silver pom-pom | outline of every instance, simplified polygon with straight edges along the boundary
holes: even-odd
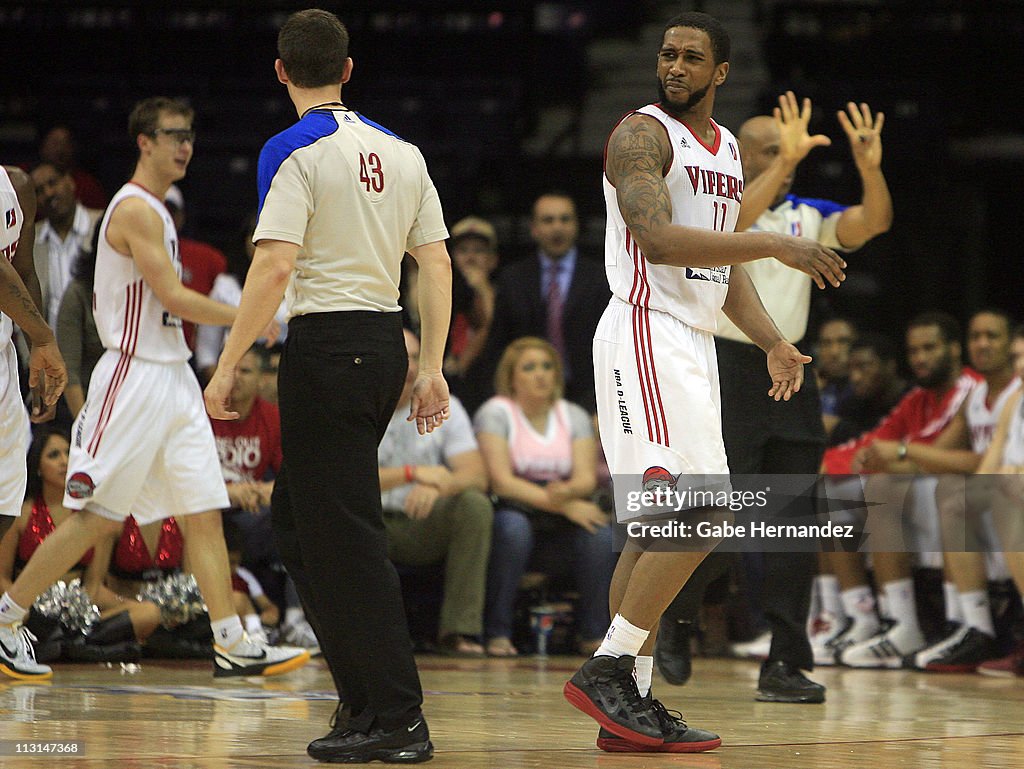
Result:
[[[58,620],[69,631],[87,634],[95,622],[99,620],[100,613],[83,587],[80,579],[76,578],[69,583],[59,581],[46,590],[32,606],[44,616]]]
[[[139,601],[151,601],[160,607],[162,624],[168,629],[189,621],[206,612],[206,607],[193,575],[178,572],[144,586],[137,596]]]

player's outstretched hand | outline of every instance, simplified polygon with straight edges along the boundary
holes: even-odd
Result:
[[[781,247],[775,258],[788,266],[809,274],[819,288],[824,289],[827,283],[837,288],[845,278],[844,268],[848,265],[836,252],[808,238],[780,236]]]
[[[439,427],[450,416],[449,388],[441,372],[425,372],[421,370],[413,386],[410,404],[410,412],[407,421],[415,421],[419,434],[428,433]]]
[[[812,358],[799,352],[795,346],[783,340],[776,343],[769,351],[767,355],[767,365],[773,384],[772,388],[768,391],[768,395],[776,401],[783,400],[787,401],[801,389],[804,373],[803,366],[811,362]]]
[[[222,420],[236,420],[240,416],[238,412],[231,410],[231,397],[235,376],[234,367],[227,368],[219,364],[204,392],[204,399],[207,411],[211,418]]]

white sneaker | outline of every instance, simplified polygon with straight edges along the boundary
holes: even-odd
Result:
[[[920,650],[925,646],[925,640],[918,626],[908,627],[908,623],[887,619],[882,621],[882,630],[871,638],[852,645],[837,654],[836,659],[840,664],[857,668],[883,668],[894,669],[902,667],[903,658]]]
[[[839,617],[829,612],[823,612],[817,616],[812,624],[812,632],[809,638],[816,666],[831,666],[835,664],[835,652],[829,645],[833,640],[843,633],[852,622],[844,617]]]
[[[52,669],[48,666],[36,662],[33,644],[37,639],[28,629],[18,623],[8,625],[0,625],[0,671],[13,678],[23,680],[44,680],[52,677]]]
[[[730,648],[732,652],[736,657],[758,659],[762,660],[767,659],[771,647],[772,635],[770,631],[765,631],[751,641],[731,644]]]
[[[287,624],[282,627],[282,639],[289,644],[308,650],[310,654],[314,656],[321,653],[321,648],[318,640],[311,626],[307,620],[303,618],[292,624]]]
[[[879,633],[881,629],[880,619],[873,613],[868,614],[861,614],[853,618],[847,618],[846,623],[840,633],[826,643],[827,651],[833,661],[831,664],[839,664],[839,657],[842,652],[856,644],[866,641]],[[814,662],[819,665],[817,655]]]
[[[247,676],[269,676],[283,674],[302,667],[311,659],[308,650],[284,646],[271,647],[264,641],[259,641],[244,633],[242,638],[227,650],[218,644],[214,644],[214,677]]]

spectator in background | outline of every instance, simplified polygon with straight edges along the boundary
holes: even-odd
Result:
[[[277,343],[266,350],[263,356],[259,390],[261,397],[269,403],[278,404],[278,373],[283,347],[282,343]]]
[[[419,341],[411,331],[404,330],[409,362],[404,389],[378,449],[384,523],[387,532],[389,558],[397,564],[416,565],[445,564],[445,581],[438,636],[442,651],[463,656],[484,654],[478,639],[483,629],[483,613],[493,509],[486,495],[487,476],[469,416],[456,397],[450,400],[451,415],[444,429],[421,436],[406,418],[413,388],[419,369]]]
[[[456,389],[458,381],[484,350],[494,313],[495,290],[491,277],[498,265],[498,242],[494,227],[488,221],[471,215],[459,221],[451,228],[449,246],[453,263],[471,293],[471,302],[468,311],[455,311],[449,334],[449,343],[445,363],[445,373]]]
[[[840,404],[837,415],[840,419],[829,435],[829,445],[839,445],[872,429],[891,411],[907,391],[909,385],[899,374],[899,355],[896,345],[888,338],[879,334],[869,333],[859,337],[850,347],[848,370],[850,396]]]
[[[92,236],[103,211],[86,207],[76,199],[74,182],[70,174],[49,163],[40,163],[30,174],[36,191],[38,217],[34,253],[34,259],[47,319],[51,326],[55,326],[61,299],[71,280],[74,264],[82,250],[91,248]]]
[[[164,202],[173,219],[178,238],[182,271],[181,280],[185,286],[207,296],[211,294],[216,278],[227,270],[227,259],[220,250],[206,243],[182,236],[186,218],[183,194],[177,185],[172,184],[165,195]],[[188,348],[194,351],[196,347],[196,324],[183,319],[182,326]]]
[[[40,146],[39,153],[41,161],[51,164],[63,172],[70,173],[77,191],[77,197],[85,207],[103,210],[109,201],[109,197],[95,177],[77,165],[77,144],[71,131],[67,126],[59,125],[52,128],[45,136]]]
[[[501,356],[495,378],[496,396],[487,401],[475,416],[475,430],[498,502],[495,508],[485,627],[488,653],[494,656],[514,656],[518,652],[511,643],[513,612],[520,579],[531,562],[547,568],[571,561],[579,598],[575,608],[581,654],[591,654],[599,646],[609,622],[607,597],[616,561],[608,515],[590,500],[596,486],[596,443],[590,417],[583,408],[562,398],[563,384],[561,362],[554,346],[541,338],[527,337],[514,341]]]
[[[592,414],[596,411],[592,346],[595,330],[610,297],[610,293],[601,260],[584,257],[577,248],[579,226],[575,202],[567,193],[547,192],[537,198],[533,206],[529,230],[537,252],[505,268],[499,278],[493,320],[485,351],[469,376],[477,385],[466,392],[474,396],[487,391],[499,358],[513,341],[526,336],[545,338],[553,345],[565,367],[565,397]],[[472,411],[480,401],[467,401],[466,406]]]
[[[826,434],[830,434],[839,420],[839,412],[843,402],[850,394],[848,379],[849,359],[850,346],[857,337],[858,333],[856,326],[850,321],[844,318],[834,318],[823,323],[819,330],[815,348],[815,370],[818,380],[820,392],[822,418]]]
[[[56,330],[58,345],[64,355],[68,371],[68,384],[63,394],[72,420],[76,417],[84,404],[92,371],[105,350],[98,334],[93,313],[93,295],[96,261],[96,249],[100,228],[95,227],[89,247],[80,251],[72,272],[73,277],[64,294],[59,307]]]
[[[227,270],[216,276],[208,295],[217,301],[237,307],[240,303],[242,291],[249,265],[255,252],[252,236],[256,225],[256,213],[252,212],[246,219],[229,256]],[[212,374],[227,336],[228,329],[224,327],[199,324],[196,329],[194,365],[207,381]],[[276,341],[282,344],[286,335],[286,311],[283,300],[275,317],[282,330]],[[271,402],[276,403],[276,387]]]

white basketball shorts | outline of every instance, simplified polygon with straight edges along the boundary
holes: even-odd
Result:
[[[229,503],[213,435],[197,380],[186,362],[157,363],[106,351],[93,371],[86,403],[74,423],[64,505],[71,509],[86,509],[117,521],[133,514],[140,525],[173,516],[226,508]]]
[[[727,489],[729,472],[722,434],[720,392],[717,361],[713,334],[694,328],[665,313],[646,310],[613,298],[602,316],[594,338],[595,380],[601,442],[613,477],[635,476],[645,490],[659,486],[673,488],[681,476],[710,476],[708,485]],[[619,521],[635,517],[617,510]]]
[[[30,426],[27,411],[21,397],[16,351],[13,343],[9,341],[0,350],[0,514],[15,517],[19,517],[26,490],[26,456],[30,439]]]

